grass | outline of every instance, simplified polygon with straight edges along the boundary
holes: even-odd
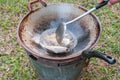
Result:
[[[27,12],[27,3],[31,0],[0,0],[0,80],[36,80],[37,78],[36,74],[34,73],[33,69],[30,64],[28,60],[28,58],[24,51],[17,42],[16,33],[17,26],[20,20]],[[117,59],[117,63],[114,65],[110,65],[103,61],[95,58],[91,60],[90,64],[87,71],[84,76],[83,80],[120,80],[120,60],[119,62],[120,56],[120,15],[115,13],[120,13],[120,9],[113,11],[117,8],[120,7],[120,4],[117,4],[111,7],[107,7],[107,6],[98,10],[99,11],[95,11],[94,14],[97,15],[100,20],[101,24],[103,29],[102,34],[99,41],[95,47],[94,49],[104,52],[116,58]],[[96,4],[96,0],[88,0],[90,1],[84,0],[75,0],[77,1],[71,0],[49,0],[49,2],[67,2],[76,3],[81,5],[89,9],[94,5]]]

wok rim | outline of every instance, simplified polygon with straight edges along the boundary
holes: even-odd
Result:
[[[22,22],[24,22],[25,19],[31,14],[36,11],[40,10],[40,8],[39,8],[37,9],[36,9],[27,13],[20,21],[17,27],[17,40],[20,45],[28,52],[29,52],[30,55],[32,55],[38,59],[44,59],[50,61],[48,60],[53,61],[60,61],[58,62],[64,61],[68,61],[66,62],[70,61],[69,62],[74,60],[79,59],[82,54],[83,50],[82,52],[78,51],[77,53],[70,55],[69,56],[69,57],[64,56],[66,57],[59,57],[61,58],[55,57],[57,58],[50,57],[42,56],[38,53],[37,53],[29,48],[29,47],[26,46],[20,37],[20,29]],[[91,13],[90,14],[93,18],[94,20],[95,18],[95,23],[96,21],[98,29],[99,33],[98,31],[98,37],[97,35],[95,40],[91,45],[91,46],[84,50],[91,49],[95,46],[99,39],[102,31],[101,25],[99,20],[95,14]],[[81,9],[86,12],[88,9],[87,9],[80,5],[76,4],[73,5],[77,6],[80,10]],[[59,3],[54,3],[50,4],[50,5],[57,4]],[[68,4],[72,4],[70,3],[65,3]],[[49,8],[49,4],[48,6]]]

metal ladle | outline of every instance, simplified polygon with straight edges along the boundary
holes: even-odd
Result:
[[[56,30],[56,38],[57,42],[61,45],[62,42],[65,34],[67,25],[76,21],[82,18],[92,12],[106,5],[109,1],[110,0],[104,0],[104,1],[100,3],[94,7],[83,14],[70,21],[66,22],[62,22],[58,27]]]

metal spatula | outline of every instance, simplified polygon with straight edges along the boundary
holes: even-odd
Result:
[[[110,0],[104,0],[104,1],[100,3],[94,7],[83,14],[70,21],[66,22],[62,22],[58,27],[56,30],[56,38],[58,43],[59,43],[60,45],[63,40],[65,33],[67,25],[76,21],[79,19],[80,19],[87,15],[95,10],[100,8],[106,5],[109,1]]]

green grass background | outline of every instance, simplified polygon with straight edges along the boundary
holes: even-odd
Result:
[[[0,80],[36,80],[38,79],[32,68],[30,64],[27,56],[24,50],[20,46],[17,42],[16,32],[17,26],[20,20],[28,12],[27,9],[27,5],[30,0],[0,0]],[[94,49],[104,52],[116,58],[117,59],[117,63],[113,65],[110,65],[103,61],[95,58],[91,60],[90,64],[87,71],[82,79],[83,80],[120,80],[120,3],[117,4],[111,7],[106,6],[94,12],[94,13],[99,19],[101,23],[103,29],[102,34],[99,41],[96,45]],[[77,4],[79,4],[89,9],[93,7],[96,3],[97,5],[97,0],[48,0],[50,1],[45,0],[48,2],[67,2]]]

